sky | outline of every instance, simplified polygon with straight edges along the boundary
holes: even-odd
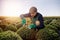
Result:
[[[29,8],[33,6],[35,6],[38,10],[38,12],[42,14],[44,16],[60,16],[60,0],[0,0],[0,16],[20,16],[21,14],[25,14],[29,12]]]

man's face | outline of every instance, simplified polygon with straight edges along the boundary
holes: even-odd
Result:
[[[29,12],[32,18],[33,17],[35,16],[37,12],[36,13],[34,8],[31,8],[29,11]]]

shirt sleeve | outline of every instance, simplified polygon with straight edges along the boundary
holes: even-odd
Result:
[[[39,15],[38,20],[40,21],[40,25],[36,27],[38,28],[36,29],[41,29],[45,27],[44,24],[43,16],[41,15]]]
[[[30,16],[28,12],[27,14],[23,14],[19,16],[22,18],[29,17]]]
[[[24,14],[22,14],[21,13],[20,18],[24,18]]]

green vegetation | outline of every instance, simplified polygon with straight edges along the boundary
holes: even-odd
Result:
[[[3,32],[2,28],[0,28],[0,32]]]
[[[37,31],[34,29],[29,29],[27,26],[27,25],[22,26],[24,25],[21,24],[21,19],[17,17],[15,18],[16,17],[12,18],[6,17],[7,18],[1,17],[0,18],[0,40],[60,40],[60,17],[44,17],[44,22],[45,28],[43,29],[39,29],[41,30]],[[27,18],[27,24],[29,25],[30,24],[32,23],[31,22],[29,18],[29,22]],[[30,27],[31,26],[33,25],[30,25]],[[24,20],[23,23],[24,24]],[[10,31],[9,32],[9,30],[10,30]]]
[[[23,27],[21,27],[18,31],[17,29],[17,33],[24,39],[22,40],[34,40],[35,39],[36,31],[33,29],[29,29],[25,26]]]
[[[22,39],[17,33],[10,31],[4,31],[6,32],[1,32],[0,35],[0,40],[22,40]]]
[[[10,30],[16,32],[17,31],[17,27],[12,25],[7,25],[9,26],[6,26],[5,30],[4,28],[5,31]]]

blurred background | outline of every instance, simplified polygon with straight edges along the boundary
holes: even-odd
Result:
[[[29,12],[29,8],[33,6],[37,7],[38,8],[38,12],[39,12],[44,16],[60,16],[60,0],[0,0],[0,16],[20,16],[22,14],[28,13]]]

